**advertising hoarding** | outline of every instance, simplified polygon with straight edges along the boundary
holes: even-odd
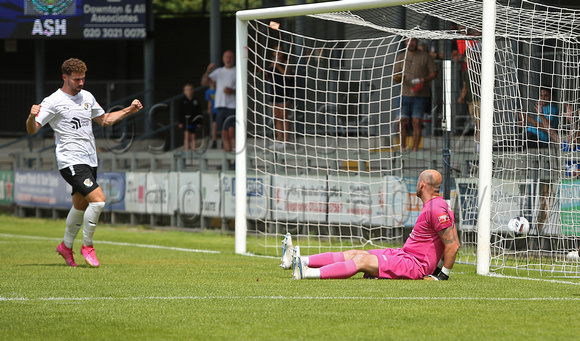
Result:
[[[143,39],[147,38],[146,19],[147,9],[146,0],[8,0],[0,2],[0,39],[77,39],[126,40]]]

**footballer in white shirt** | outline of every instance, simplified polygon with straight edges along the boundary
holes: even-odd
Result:
[[[32,135],[37,133],[44,124],[49,124],[55,133],[56,157],[59,170],[64,179],[72,186],[72,206],[67,216],[65,233],[62,243],[58,245],[57,252],[64,258],[67,265],[76,267],[72,249],[74,240],[82,226],[83,229],[83,244],[81,248],[81,253],[89,266],[96,267],[100,265],[93,246],[93,237],[99,217],[105,205],[105,194],[96,181],[97,173],[97,155],[92,126],[93,121],[104,127],[114,124],[128,116],[137,112],[143,108],[141,102],[136,99],[132,101],[131,105],[121,110],[109,113],[105,112],[90,92],[83,90],[87,68],[84,62],[78,59],[71,58],[63,62],[62,69],[63,86],[52,94],[44,99],[41,104],[32,106],[26,124],[28,133]]]

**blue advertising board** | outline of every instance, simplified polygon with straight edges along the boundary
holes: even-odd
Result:
[[[72,204],[71,192],[73,188],[63,179],[58,171],[32,171],[16,170],[14,174],[14,201],[17,205],[24,206],[39,207],[62,208],[70,208]]]
[[[119,172],[99,172],[98,174],[97,181],[100,187],[102,188],[106,198],[105,210],[116,211],[125,211],[125,198],[126,178],[125,173]]]

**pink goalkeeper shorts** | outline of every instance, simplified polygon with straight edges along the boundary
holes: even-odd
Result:
[[[387,248],[385,249],[381,249],[367,250],[371,254],[377,256],[379,267],[379,274],[378,278],[383,279],[422,279],[424,275],[422,272],[418,262],[414,257],[406,253],[400,248],[395,249]],[[372,276],[364,276],[368,278],[372,278]]]

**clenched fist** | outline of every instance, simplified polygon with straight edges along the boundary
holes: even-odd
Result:
[[[142,109],[143,107],[142,103],[137,99],[134,99],[131,104],[131,111],[134,113]]]
[[[31,116],[36,117],[40,111],[41,105],[32,105],[29,116]]]

